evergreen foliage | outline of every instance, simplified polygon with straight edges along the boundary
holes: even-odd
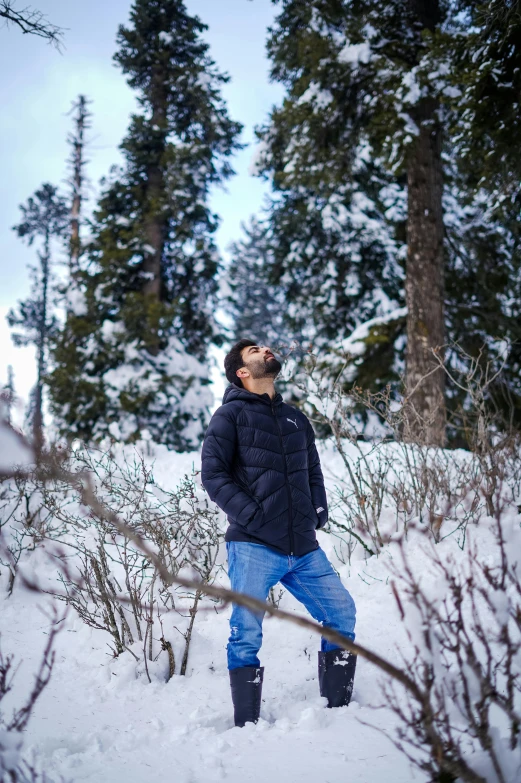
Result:
[[[231,320],[233,330],[229,339],[234,343],[245,337],[250,337],[260,344],[269,345],[273,347],[289,343],[290,337],[284,333],[286,304],[280,287],[270,284],[268,277],[272,264],[273,249],[270,245],[268,227],[256,218],[251,218],[248,224],[242,226],[244,236],[229,247],[231,259],[226,271],[226,281],[227,289],[224,293],[224,308]]]
[[[275,192],[270,218],[275,253],[271,279],[285,289],[288,303],[294,303],[290,323],[295,333],[321,347],[347,336],[361,321],[370,319],[401,303],[401,282],[404,273],[400,262],[404,237],[404,205],[403,184],[389,176],[370,148],[364,128],[357,71],[346,66],[340,56],[345,40],[343,3],[314,3],[285,2],[267,45],[272,62],[272,76],[285,84],[288,91],[282,106],[273,111],[268,125],[260,131],[261,142],[257,164],[258,173],[271,174]]]
[[[52,382],[53,407],[66,433],[89,440],[109,434],[131,441],[147,431],[153,439],[180,450],[197,447],[212,398],[209,389],[208,348],[219,337],[212,314],[215,305],[218,258],[212,236],[218,223],[208,206],[209,188],[232,175],[229,157],[238,146],[239,125],[230,120],[220,90],[227,81],[208,56],[208,45],[200,38],[206,27],[198,18],[187,14],[183,0],[136,0],[131,11],[131,24],[118,30],[116,60],[137,95],[141,111],[133,116],[121,148],[126,162],[107,179],[90,227],[92,237],[84,244],[79,279],[81,293],[75,313],[71,313],[54,354],[56,365]]]
[[[31,269],[32,279],[31,294],[24,300],[19,302],[17,308],[10,311],[7,318],[9,325],[16,330],[11,336],[16,346],[35,345],[37,358],[37,380],[31,396],[30,415],[29,423],[32,429],[34,444],[37,450],[41,447],[43,440],[43,394],[48,364],[49,347],[58,328],[58,322],[55,310],[54,283],[54,271],[52,267],[52,240],[64,238],[68,222],[68,209],[65,200],[53,185],[46,183],[31,196],[25,205],[20,205],[22,216],[21,223],[13,227],[19,237],[23,239],[30,245],[40,239],[41,247],[38,251],[39,263]]]
[[[347,27],[348,15],[357,12],[342,2],[301,3],[284,1],[267,45],[272,62],[272,77],[286,85],[287,93],[282,106],[274,109],[266,126],[259,131],[260,142],[256,161],[257,173],[271,176],[275,193],[269,212],[270,233],[274,252],[269,279],[284,290],[288,306],[287,323],[295,340],[304,347],[311,342],[313,351],[336,371],[345,361],[344,343],[361,323],[381,319],[404,306],[404,287],[406,198],[404,173],[389,172],[377,155],[368,131],[368,117],[364,102],[374,80],[372,75],[361,71],[367,67],[367,46],[356,44],[350,52]],[[380,327],[366,343],[363,364],[356,358],[357,368],[349,377],[368,384],[397,376],[403,366],[403,355],[396,357],[393,338],[403,332],[404,318],[391,320],[389,330]]]
[[[417,137],[425,123],[439,134],[442,154],[445,288],[444,300],[447,341],[458,341],[464,351],[496,366],[509,354],[493,404],[513,406],[521,413],[519,381],[519,312],[519,156],[515,154],[515,135],[509,131],[519,123],[519,48],[514,45],[519,19],[510,2],[501,10],[501,3],[431,2],[423,4],[424,24],[419,25],[413,3],[335,0],[278,0],[280,12],[267,40],[273,78],[286,86],[284,102],[273,110],[267,124],[258,133],[260,142],[255,163],[258,174],[272,178],[274,194],[269,211],[270,262],[269,281],[282,289],[288,304],[286,322],[296,340],[313,343],[314,349],[335,370],[357,341],[345,379],[374,391],[404,374],[405,342],[404,286],[407,254],[407,177]],[[454,440],[466,402],[463,393],[451,384],[447,391]],[[433,281],[421,282],[426,299],[431,294]],[[505,92],[491,110],[496,87]],[[448,349],[448,363],[459,361]]]
[[[521,86],[521,51],[518,43],[521,32],[521,19],[518,0],[489,0],[477,3],[461,0],[454,7],[450,22],[438,37],[435,56],[451,65],[447,68],[448,92],[451,102],[447,120],[447,143],[452,165],[446,176],[457,199],[447,198],[445,209],[450,262],[447,271],[447,324],[451,338],[473,357],[480,356],[481,365],[503,370],[489,388],[488,397],[491,408],[509,424],[521,426],[521,289],[521,172],[516,140],[521,120],[519,97]],[[468,414],[469,403],[458,390],[452,389],[456,424],[461,425]]]
[[[452,51],[451,77],[461,88],[454,126],[450,132],[460,157],[459,164],[476,189],[483,188],[497,199],[496,208],[515,203],[518,207],[521,176],[521,161],[518,148],[518,140],[521,133],[520,93],[521,89],[521,53],[519,43],[521,36],[521,8],[518,0],[489,0],[482,2],[459,0],[456,7],[458,11],[450,37],[442,37],[440,45]]]

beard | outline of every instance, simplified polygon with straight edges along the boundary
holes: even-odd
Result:
[[[248,368],[251,373],[252,379],[260,379],[266,377],[272,377],[274,378],[278,375],[282,368],[281,364],[275,357],[271,357],[266,360],[262,359],[255,359],[249,363]]]

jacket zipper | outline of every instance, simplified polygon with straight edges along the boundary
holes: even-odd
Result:
[[[274,406],[272,402],[271,406],[273,415],[274,415],[279,435],[279,436],[284,464],[284,468],[285,482],[288,496],[289,524],[290,554],[293,557],[294,546],[292,523],[292,505],[291,490],[289,485],[287,469],[286,456],[284,448],[282,434],[278,418],[276,415]]]

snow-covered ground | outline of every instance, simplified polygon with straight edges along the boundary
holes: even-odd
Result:
[[[198,614],[186,677],[175,676],[165,685],[163,666],[149,685],[143,671],[136,679],[137,663],[127,654],[113,661],[108,654],[103,633],[89,629],[72,615],[58,638],[56,662],[52,680],[38,703],[26,735],[27,746],[35,749],[47,773],[62,774],[66,779],[104,783],[141,783],[171,779],[179,783],[225,780],[235,783],[268,780],[283,783],[291,781],[338,783],[342,781],[404,783],[423,780],[381,734],[361,724],[360,719],[387,729],[394,718],[387,710],[372,708],[381,700],[374,671],[360,660],[353,703],[347,708],[328,710],[318,693],[316,652],[318,637],[275,620],[266,621],[262,660],[266,671],[260,722],[240,729],[233,726],[225,652],[228,610],[217,614],[213,611]],[[18,681],[37,666],[48,623],[32,596],[16,595],[2,607],[3,645],[24,659],[24,666],[17,676]],[[393,642],[390,595],[378,597],[356,577],[346,580],[359,601],[360,637],[389,649]]]
[[[234,728],[226,662],[229,607],[217,611],[209,601],[197,615],[186,676],[165,681],[167,661],[164,655],[150,667],[151,685],[140,665],[127,653],[112,659],[108,646],[108,634],[89,628],[70,610],[56,641],[56,661],[52,679],[37,704],[25,735],[25,750],[35,753],[50,779],[104,783],[157,783],[168,780],[178,783],[206,783],[210,781],[296,783],[425,783],[429,779],[411,765],[382,732],[391,733],[398,719],[383,701],[380,676],[374,667],[359,658],[353,699],[349,707],[329,711],[318,692],[317,657],[319,638],[304,629],[273,619],[265,621],[261,662],[266,667],[260,723]],[[361,546],[349,565],[339,562],[333,550],[334,538],[319,530],[319,540],[358,605],[357,641],[391,660],[397,660],[396,652],[409,643],[390,586],[391,545],[380,557],[363,560]],[[1,640],[4,653],[13,653],[21,664],[10,700],[20,702],[38,665],[49,627],[49,598],[16,588],[11,598],[1,598]],[[154,470],[159,486],[174,487],[185,472],[198,467],[199,454],[163,453]],[[424,545],[411,537],[410,556],[419,572],[426,569]],[[338,473],[340,464],[329,450],[322,455],[325,474]],[[463,556],[454,536],[438,544],[456,557]],[[287,592],[281,600],[281,608],[303,611]],[[42,551],[31,555],[37,567],[50,569]],[[166,636],[176,639],[176,615],[171,615],[171,627],[165,626]],[[484,522],[482,544],[487,546],[487,530]],[[177,659],[182,648],[180,636]]]

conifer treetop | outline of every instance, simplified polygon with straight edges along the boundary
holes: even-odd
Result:
[[[113,58],[127,76],[129,85],[138,92],[138,101],[145,110],[147,119],[154,119],[155,129],[159,138],[168,136],[168,141],[180,144],[199,144],[207,146],[212,156],[229,156],[233,150],[239,148],[236,138],[242,126],[230,120],[219,89],[229,81],[229,76],[219,71],[208,53],[209,45],[199,36],[209,28],[199,18],[188,14],[183,0],[135,0],[130,13],[131,27],[120,26],[117,35],[118,50]],[[211,167],[211,182],[229,176],[234,172],[227,162],[221,161],[221,167]],[[165,106],[164,116],[158,115],[157,106]]]

